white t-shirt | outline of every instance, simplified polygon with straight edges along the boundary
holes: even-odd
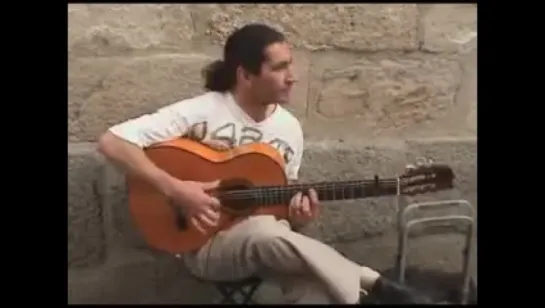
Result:
[[[270,116],[261,122],[256,122],[252,119],[238,106],[230,93],[209,92],[190,99],[183,100],[162,108],[154,113],[141,116],[111,127],[109,131],[117,136],[143,148],[156,143],[174,139],[180,137],[190,137],[195,140],[202,141],[219,140],[233,146],[256,142],[265,142],[274,146],[282,155],[286,164],[285,173],[289,180],[297,180],[303,152],[303,133],[299,121],[286,109],[278,105]]]

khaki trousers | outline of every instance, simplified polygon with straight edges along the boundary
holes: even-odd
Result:
[[[358,303],[362,281],[370,277],[362,277],[366,269],[344,257],[334,249],[316,240],[292,231],[288,222],[284,220],[278,221],[272,216],[253,216],[224,231],[220,232],[203,247],[196,252],[185,255],[184,260],[190,271],[198,277],[208,280],[235,280],[242,279],[255,275],[271,280],[280,286],[286,303],[297,304],[353,304]],[[379,274],[368,269],[375,280]]]

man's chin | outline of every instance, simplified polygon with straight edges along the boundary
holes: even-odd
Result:
[[[290,96],[288,95],[279,95],[274,98],[263,101],[265,105],[272,104],[278,104],[282,105],[289,104],[290,102]]]
[[[282,95],[278,97],[276,101],[277,101],[277,103],[282,105],[287,104],[289,104],[290,100],[290,96],[288,95]]]

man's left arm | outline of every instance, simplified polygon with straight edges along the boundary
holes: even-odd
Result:
[[[292,131],[291,149],[293,150],[290,161],[288,163],[287,161],[286,172],[289,184],[297,184],[299,181],[299,174],[302,163],[304,148],[304,138],[301,126],[298,124]],[[311,221],[315,217],[289,217],[288,219],[293,230],[297,232]],[[299,199],[294,197],[290,203],[291,209],[290,213],[294,216],[298,216],[302,214],[299,210],[293,211],[295,206],[300,209],[302,200],[308,198],[310,202],[309,192],[305,191],[298,195]],[[314,204],[310,204],[311,210],[315,208]],[[301,194],[306,197],[301,199]]]
[[[291,219],[291,217],[287,219],[290,223],[290,224],[292,231],[296,232],[300,232],[301,230],[306,224],[297,223]],[[296,179],[290,179],[288,182],[289,186],[290,185],[298,184],[299,181]]]

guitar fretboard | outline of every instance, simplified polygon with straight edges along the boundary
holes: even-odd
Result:
[[[263,205],[286,204],[298,192],[302,192],[306,194],[311,188],[315,190],[318,196],[319,200],[328,201],[355,199],[380,196],[393,195],[397,195],[398,179],[388,179],[380,180],[375,180],[346,181],[338,182],[325,182],[309,184],[297,184],[281,186],[272,186],[256,187],[247,189],[227,191],[220,197],[233,201],[238,200],[251,203],[255,205]]]

